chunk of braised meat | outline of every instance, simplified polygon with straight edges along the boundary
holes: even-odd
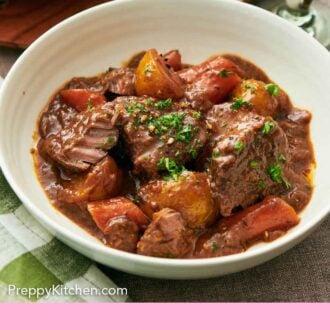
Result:
[[[157,177],[159,169],[157,165],[164,156],[176,161],[177,164],[182,165],[196,158],[207,139],[205,124],[200,113],[189,108],[188,104],[174,102],[170,99],[163,100],[159,100],[143,97],[120,97],[111,102],[106,105],[108,113],[111,118],[112,122],[120,128],[127,147],[128,152],[133,162],[136,173],[143,173],[153,177]]]
[[[50,158],[62,167],[73,172],[80,172],[89,169],[91,165],[97,163],[107,155],[107,150],[111,149],[117,142],[119,133],[117,129],[113,127],[110,119],[106,112],[101,107],[81,112],[74,117],[68,127],[62,130],[55,135],[49,136],[44,143],[44,148]]]
[[[191,230],[187,229],[185,220],[182,217],[180,213],[168,208],[165,208],[153,215],[153,221],[150,223],[137,245],[137,253],[143,255],[167,258],[182,258],[193,249],[193,236]]]
[[[212,136],[211,138],[208,163],[206,162],[208,171],[211,177],[211,189],[220,211],[223,216],[229,216],[235,208],[240,207],[245,208],[254,203],[260,198],[276,192],[276,194],[291,188],[284,171],[286,164],[280,161],[284,158],[289,160],[287,139],[283,131],[271,117],[263,117],[249,111],[248,106],[236,103],[225,103],[215,106],[207,115],[207,125]]]
[[[213,104],[219,103],[225,100],[240,81],[241,81],[239,68],[233,63],[226,59],[220,56],[217,56],[198,65],[189,67],[178,72],[180,77],[186,85],[185,92],[185,97],[192,105],[196,109],[204,111],[208,110]]]
[[[106,89],[110,92],[119,95],[136,95],[135,86],[135,70],[128,68],[120,68],[116,69],[113,69],[106,73],[103,78],[105,82]]]
[[[80,203],[108,198],[116,196],[120,192],[122,181],[122,170],[117,166],[115,161],[111,157],[107,156],[101,161],[92,167],[91,167],[90,171],[70,177],[70,180],[62,180],[63,185],[63,189],[57,193],[58,200],[68,203]]]
[[[68,89],[85,89],[104,94],[108,91],[118,95],[135,95],[135,89],[134,85],[135,77],[135,70],[131,68],[111,68],[106,72],[98,76],[89,78],[81,77],[73,78],[68,84],[65,88]]]
[[[310,141],[306,141],[306,136],[309,136],[309,129],[311,118],[311,114],[310,112],[298,109],[293,109],[290,113],[279,120],[279,124],[285,133],[288,139],[290,160],[283,159],[282,161],[287,163],[286,172],[289,182],[293,182],[295,183],[291,190],[287,191],[281,195],[288,203],[294,207],[297,212],[301,211],[306,206],[310,199],[312,190],[313,189],[311,177],[315,162],[312,145]]]
[[[141,201],[140,204],[141,209],[150,217],[156,212],[164,208],[170,208],[179,212],[186,221],[189,227],[203,229],[215,221],[217,214],[217,207],[212,197],[207,175],[203,173],[184,171],[177,180],[154,180],[141,187],[137,193]]]
[[[120,68],[118,69],[112,69],[105,73],[99,76],[87,78],[85,77],[78,77],[74,78],[58,93],[55,96],[41,116],[39,124],[39,131],[42,138],[46,138],[53,134],[57,134],[61,130],[68,127],[77,113],[83,110],[82,106],[89,107],[99,105],[103,103],[99,101],[104,99],[104,94],[111,93],[116,96],[121,95],[135,95],[135,87],[134,83],[135,79],[135,70],[130,68]],[[95,103],[95,96],[98,92],[97,100]],[[74,91],[78,89],[78,93]],[[87,93],[91,91],[91,95]]]
[[[222,256],[243,252],[254,243],[262,241],[270,241],[275,239],[282,235],[289,229],[299,223],[298,217],[294,209],[280,198],[271,196],[266,198],[263,202],[254,205],[227,218],[220,220],[217,226],[208,233],[201,236],[196,245],[195,256],[203,258]]]
[[[107,225],[106,231],[107,233],[105,237],[107,245],[113,248],[124,251],[133,253],[136,252],[136,249],[139,238],[139,228],[137,224],[133,221],[129,219],[125,216],[117,216],[119,217],[112,218]]]
[[[72,121],[78,112],[77,110],[65,103],[64,103],[62,98],[58,92],[48,106],[46,110],[42,114],[39,123],[39,130],[41,138],[46,138],[51,135],[56,134],[62,129],[68,126]]]

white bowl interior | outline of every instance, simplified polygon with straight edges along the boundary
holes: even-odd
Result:
[[[316,41],[278,18],[257,8],[239,3],[223,1],[178,1],[172,0],[164,1],[130,0],[101,5],[67,20],[50,31],[26,51],[9,74],[4,84],[0,100],[0,132],[1,166],[10,183],[28,208],[46,226],[73,247],[103,263],[128,271],[151,276],[166,277],[205,277],[219,275],[249,267],[275,256],[303,238],[324,216],[329,209],[330,179],[328,172],[330,132],[329,126],[330,82],[330,56]],[[179,48],[186,63],[197,63],[214,54],[227,52],[239,54],[251,60],[263,69],[268,75],[288,92],[295,105],[311,110],[313,114],[312,133],[317,162],[314,197],[303,214],[301,224],[292,230],[285,236],[270,244],[259,244],[241,255],[205,260],[175,260],[153,259],[128,254],[106,248],[54,209],[48,201],[35,176],[30,149],[34,144],[32,137],[38,115],[54,91],[73,76],[90,76],[105,70],[110,66],[118,66],[136,52],[154,47],[162,51]],[[157,270],[151,267],[156,263],[160,266]]]

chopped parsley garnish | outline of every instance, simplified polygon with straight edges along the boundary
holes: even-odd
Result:
[[[135,111],[135,108],[132,106],[128,106],[127,105],[126,110],[130,115],[133,115]]]
[[[261,130],[262,134],[266,134],[265,135],[270,133],[274,128],[275,127],[275,123],[272,121],[266,121]]]
[[[272,180],[273,181],[280,184],[283,184],[286,189],[290,189],[291,188],[291,184],[282,178],[282,169],[279,165],[274,163],[275,164],[273,164],[267,168],[267,172]]]
[[[177,150],[175,154],[175,156],[176,158],[180,156],[180,154],[181,154],[179,150]]]
[[[185,143],[189,143],[191,140],[194,134],[193,129],[191,124],[188,124],[184,126],[180,129],[176,135],[175,139],[178,141],[184,142]]]
[[[279,165],[274,163],[275,164],[273,164],[267,168],[267,172],[273,181],[280,184],[283,182],[282,175],[282,169]]]
[[[189,146],[187,149],[188,153],[192,156],[193,159],[196,159],[198,154],[197,150],[192,146]]]
[[[283,180],[283,183],[284,187],[288,190],[292,188],[292,185],[288,182],[285,180]]]
[[[171,106],[172,104],[172,100],[173,99],[169,98],[164,100],[159,100],[159,101],[155,103],[155,107],[159,110],[164,110],[166,108]]]
[[[107,142],[111,143],[116,141],[116,136],[109,136],[107,140]]]
[[[91,99],[88,99],[87,104],[87,108],[88,110],[92,110],[93,106]]]
[[[134,117],[133,124],[136,128],[141,122],[141,118],[139,117],[135,118]]]
[[[264,189],[268,188],[267,187],[267,186],[263,180],[259,180],[258,183],[259,188]]]
[[[273,83],[268,83],[270,84],[265,85],[265,87],[268,92],[271,96],[275,96],[275,97],[279,95],[280,90],[279,86]]]
[[[149,106],[153,105],[152,104],[152,99],[150,98],[149,97],[146,101],[146,105]]]
[[[152,72],[150,65],[151,64],[147,64],[144,68],[144,73],[148,73]]]
[[[126,111],[131,115],[133,115],[134,114],[136,110],[140,110],[138,111],[145,113],[147,112],[147,110],[142,104],[138,103],[134,104],[132,104],[126,107]]]
[[[185,113],[180,114],[174,113],[170,113],[172,114],[167,114],[150,120],[149,124],[155,128],[154,130],[155,134],[159,136],[166,132],[170,129],[172,128],[176,130],[176,131],[180,131],[183,127],[183,121],[186,115]]]
[[[278,158],[279,161],[283,163],[287,162],[286,161],[286,157],[282,154],[280,154]]]
[[[202,114],[201,113],[200,111],[194,111],[193,116],[195,119],[200,119]]]
[[[259,165],[257,161],[255,160],[251,160],[249,164],[250,168],[255,169],[259,167]]]
[[[216,149],[214,151],[213,149],[212,156],[214,158],[219,157],[220,156],[220,152]]]
[[[240,152],[242,151],[244,147],[244,143],[241,141],[237,141],[234,146],[234,149],[239,152]]]
[[[221,76],[219,77],[225,78],[234,73],[233,71],[229,70],[223,68],[223,69],[220,70],[218,74]]]
[[[163,177],[166,180],[172,180],[170,179],[177,181],[179,176],[183,173],[182,172],[186,171],[186,168],[182,165],[177,165],[175,161],[170,159],[167,157],[162,157],[157,164],[157,167],[159,170],[166,171],[169,173]]]
[[[216,252],[219,248],[219,247],[217,243],[213,241],[211,244],[211,248],[212,252]]]
[[[246,101],[241,98],[233,98],[234,102],[231,104],[230,108],[233,110],[237,110],[244,106],[250,106],[251,104],[250,102]]]

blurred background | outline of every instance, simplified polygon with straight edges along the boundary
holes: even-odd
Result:
[[[108,2],[104,0],[73,0],[69,1],[53,0],[0,0],[0,45],[8,47],[24,49],[30,44],[39,36],[51,27],[62,20],[78,12],[101,3]],[[270,10],[304,29],[308,33],[314,36],[323,44],[328,48],[330,44],[330,0],[245,0],[245,1],[257,6]]]

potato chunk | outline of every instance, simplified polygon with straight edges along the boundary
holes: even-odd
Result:
[[[173,70],[166,67],[164,60],[160,57],[155,49],[151,49],[145,53],[136,70],[136,75],[135,86],[137,95],[141,96],[145,95],[163,99],[172,98],[177,99],[183,96],[183,90],[182,83],[178,75]]]
[[[233,92],[233,97],[237,99],[241,99],[250,103],[251,103],[251,109],[258,114],[264,116],[270,116],[275,118],[279,109],[279,104],[278,97],[281,92],[278,86],[274,84],[265,84],[264,82],[252,79],[248,79],[243,81],[237,86]]]
[[[69,203],[73,203],[97,200],[116,196],[119,192],[121,188],[122,178],[122,172],[118,167],[113,159],[109,155],[106,158],[97,164],[87,173],[81,174],[74,177],[69,181],[63,183],[64,189],[58,192],[58,199]]]
[[[217,210],[214,202],[211,196],[211,192],[206,174],[202,173],[185,171],[177,180],[178,181],[172,180],[167,181],[161,180],[152,181],[141,188],[138,193],[142,201],[140,205],[141,209],[151,218],[152,214],[164,208],[170,208],[180,212],[190,228],[204,228],[215,220],[217,214]]]

